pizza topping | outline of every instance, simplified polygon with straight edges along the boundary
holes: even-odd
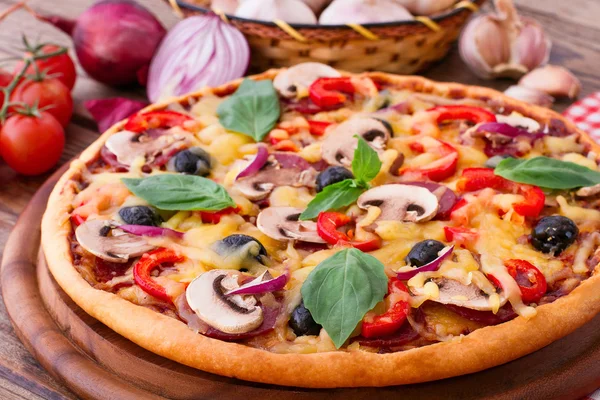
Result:
[[[361,241],[351,237],[351,229],[346,233],[338,230],[338,228],[346,227],[352,222],[352,218],[344,214],[337,212],[323,212],[319,214],[317,221],[317,231],[320,237],[330,244],[335,245],[351,246],[364,252],[372,251],[381,247],[381,238],[373,233],[365,232]]]
[[[220,262],[222,263],[221,268],[236,269],[246,268],[252,270],[256,268],[263,268],[268,261],[268,256],[265,247],[255,238],[251,236],[242,234],[234,234],[228,236],[212,245],[215,252],[221,256]]]
[[[527,261],[512,259],[513,260],[508,260],[504,263],[509,273],[515,280],[520,288],[522,300],[528,303],[537,303],[547,291],[547,283],[544,276],[534,265]],[[491,275],[487,275],[496,285],[501,287],[501,284]]]
[[[416,244],[407,257],[407,262],[408,266],[399,270],[396,276],[398,279],[407,280],[422,272],[433,272],[439,270],[443,262],[449,258],[453,254],[454,246],[445,247],[439,242],[432,240],[428,240]],[[440,244],[442,248],[434,254],[433,252],[439,247]],[[429,259],[432,261],[424,262]]]
[[[257,297],[237,295],[227,296],[225,293],[239,287],[238,276],[229,271],[219,270],[212,270],[202,274],[191,282],[186,291],[186,297],[189,305],[201,320],[222,332],[236,334],[249,332],[259,327],[263,321],[263,311],[257,303]]]
[[[172,302],[171,296],[167,292],[166,288],[162,286],[153,279],[151,274],[154,269],[159,268],[164,263],[175,263],[184,261],[185,257],[176,253],[173,250],[161,248],[145,254],[141,258],[134,266],[133,273],[135,283],[143,289],[147,293],[157,298],[167,302]]]
[[[314,243],[326,243],[317,233],[317,223],[310,221],[300,221],[299,217],[303,210],[292,207],[270,207],[263,210],[258,216],[256,223],[258,229],[266,235],[276,240],[285,241],[296,240]]]
[[[415,267],[420,267],[430,263],[437,259],[439,256],[439,254],[446,246],[442,243],[436,240],[425,240],[415,244],[406,257],[405,260],[408,265]]]
[[[512,114],[505,116],[506,115],[497,114],[496,117],[497,121],[501,123],[505,123],[511,125],[511,126],[525,129],[530,132],[537,132],[541,131],[541,125],[536,121],[532,119],[513,112]]]
[[[292,311],[288,325],[293,331],[296,336],[314,336],[319,335],[322,327],[313,319],[312,315],[309,310],[305,307],[303,302]]]
[[[424,137],[417,140],[411,144],[411,149],[416,152],[421,153],[426,153],[436,155],[437,159],[423,166],[417,167],[407,167],[399,169],[399,174],[405,180],[423,180],[442,181],[455,174],[458,163],[459,153],[455,148],[447,143],[428,137]]]
[[[392,133],[389,126],[380,120],[373,118],[352,118],[336,126],[326,137],[322,143],[321,151],[323,159],[331,165],[343,166],[348,167],[352,164],[355,151],[358,145],[357,135],[366,141],[369,146],[379,153],[383,151]]]
[[[399,184],[389,184],[372,188],[363,194],[358,198],[357,205],[364,210],[370,207],[378,207],[382,211],[377,220],[388,221],[424,222],[433,218],[436,214],[439,208],[439,203],[437,197],[428,190],[421,187]]]
[[[437,122],[440,123],[447,121],[466,120],[474,124],[489,122],[496,122],[496,116],[488,110],[478,107],[462,105],[445,105],[432,108],[428,111],[439,115],[437,117]]]
[[[361,327],[361,335],[365,338],[370,338],[381,337],[390,335],[399,330],[406,320],[407,316],[410,312],[410,306],[407,300],[408,294],[408,290],[404,284],[397,278],[391,278],[388,283],[388,292],[385,298],[387,308],[384,313],[378,315],[372,312],[368,312],[364,318]]]
[[[318,78],[334,78],[342,76],[337,70],[327,65],[314,62],[308,62],[295,65],[277,74],[273,82],[275,88],[281,96],[288,98],[296,97],[308,94],[308,89]]]
[[[407,185],[422,187],[427,189],[431,192],[438,198],[439,206],[438,210],[435,216],[435,219],[440,220],[447,220],[450,216],[451,212],[457,203],[458,199],[454,191],[447,187],[433,182],[425,182],[412,181],[408,182],[402,182],[402,184]]]
[[[288,186],[299,187],[306,186],[310,187],[314,186],[316,171],[312,168],[308,170],[290,169],[280,169],[270,168],[261,171],[252,176],[238,180],[234,186],[245,196],[250,200],[255,201],[265,199],[277,186]]]
[[[155,111],[144,113],[139,113],[129,118],[124,127],[125,130],[137,133],[144,132],[151,129],[166,129],[183,125],[187,121],[193,121],[193,118],[187,115],[168,110],[163,110],[161,111]]]
[[[309,90],[309,95],[312,102],[320,107],[333,107],[345,103],[348,97],[343,93],[352,94],[357,91],[350,77],[338,77],[336,78],[319,78],[310,85]]]
[[[544,253],[549,253],[556,256],[561,253],[572,244],[574,243],[578,236],[579,230],[576,224],[570,219],[563,216],[556,215],[542,218],[535,226],[531,234],[531,243],[536,249]]]
[[[316,191],[321,192],[325,187],[342,181],[348,179],[353,179],[354,175],[347,169],[341,166],[332,166],[321,172],[317,175],[316,182]]]
[[[147,206],[131,206],[129,207],[124,207],[119,210],[119,215],[123,221],[127,224],[134,225],[155,226],[159,226],[163,221],[162,219],[155,210]]]
[[[259,144],[257,147],[257,153],[244,169],[236,176],[236,180],[242,178],[248,177],[254,175],[264,167],[267,162],[269,157],[269,153],[267,148],[265,145]]]
[[[172,157],[167,166],[169,170],[181,173],[194,175],[205,176],[210,175],[212,163],[211,158],[209,153],[199,147],[191,147],[193,148],[186,149],[179,152],[173,157]]]
[[[79,244],[88,252],[107,261],[121,263],[125,263],[131,258],[139,256],[153,249],[155,246],[148,244],[146,240],[141,237],[123,232],[114,221],[92,220],[88,220],[78,226],[75,232],[75,236]]]
[[[447,278],[434,279],[439,289],[439,296],[430,300],[444,304],[449,304],[481,311],[488,311],[497,310],[499,306],[503,306],[508,300],[504,294],[500,292],[497,304],[493,304],[492,297],[495,294],[489,295],[482,291],[477,285],[473,284],[466,285],[456,280]],[[425,288],[411,287],[411,291],[418,295],[425,295]]]
[[[272,277],[268,270],[266,270],[256,278],[236,288],[225,293],[226,296],[239,295],[262,294],[282,290],[290,279],[289,269],[283,274],[275,278]]]
[[[119,228],[125,232],[135,235],[139,236],[158,237],[169,237],[179,239],[183,238],[184,233],[167,228],[156,227],[152,226],[138,225],[120,225]]]

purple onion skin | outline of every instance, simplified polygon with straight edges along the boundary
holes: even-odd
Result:
[[[144,81],[151,60],[157,47],[166,33],[165,29],[152,13],[135,2],[128,0],[105,0],[95,4],[86,10],[77,20],[72,32],[72,37],[79,62],[85,71],[96,80],[111,86],[121,86],[133,84],[139,81]]]

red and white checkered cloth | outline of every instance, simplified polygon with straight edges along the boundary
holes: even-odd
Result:
[[[600,92],[597,92],[583,99],[578,101],[569,107],[563,114],[566,117],[571,120],[582,130],[588,133],[596,142],[600,143]],[[580,400],[600,400],[600,388],[599,390]]]
[[[563,114],[563,115],[571,120],[582,130],[588,133],[595,141],[600,143],[600,92],[597,92],[583,99],[578,101],[569,107]]]

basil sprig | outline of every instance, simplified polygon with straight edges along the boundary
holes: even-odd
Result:
[[[357,136],[358,140],[358,145],[354,153],[354,158],[352,162],[352,171],[355,179],[347,179],[325,187],[308,205],[304,212],[299,216],[300,220],[309,220],[317,217],[321,212],[333,209],[338,209],[349,205],[355,202],[362,193],[370,188],[369,182],[376,177],[381,168],[382,164],[376,151],[371,148],[363,138]]]
[[[145,200],[150,204],[162,210],[170,210],[185,211],[189,210],[218,211],[236,205],[225,189],[225,188],[211,180],[200,176],[172,174],[160,174],[141,179],[131,178],[122,178],[123,182],[132,193]]]
[[[563,161],[547,157],[542,156],[529,159],[520,159],[508,158],[499,163],[495,170],[495,174],[515,182],[534,185],[542,188],[564,190],[572,189],[600,184],[600,172],[592,170],[588,168],[575,163]]]
[[[245,79],[233,95],[219,105],[217,112],[221,125],[228,130],[244,134],[251,137],[258,142],[262,141],[267,134],[274,128],[281,114],[279,99],[273,85],[272,81],[268,80],[257,81]]]
[[[367,312],[383,299],[387,292],[388,279],[384,271],[384,265],[374,257],[352,247],[341,251],[323,261],[311,272],[302,286],[301,291],[305,307],[310,311],[314,320],[322,326],[333,341],[336,348],[340,348],[349,337]]]

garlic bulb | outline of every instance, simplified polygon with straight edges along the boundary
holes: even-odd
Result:
[[[239,17],[264,21],[282,20],[289,23],[310,24],[316,24],[317,20],[315,15],[308,5],[300,0],[244,0],[236,10],[235,15]]]
[[[450,8],[457,0],[395,0],[395,2],[406,8],[410,12],[415,15],[431,15]]]
[[[512,85],[503,93],[512,98],[523,101],[530,104],[537,105],[548,108],[551,107],[554,101],[554,98],[544,92],[539,90],[517,85]]]
[[[531,89],[535,89],[556,97],[562,97],[577,98],[581,89],[581,84],[578,78],[573,75],[570,71],[565,68],[551,65],[544,66],[546,67],[536,69],[521,78],[518,85]]]
[[[466,27],[461,36],[459,46],[461,56],[463,60],[477,76],[487,79],[498,77],[512,77],[517,78],[543,64],[547,63],[552,44],[540,25],[533,19],[519,16],[511,0],[495,0],[496,13],[482,15],[472,20]]]
[[[331,3],[331,0],[300,0],[310,7],[315,14],[317,14],[322,11],[325,7]]]
[[[394,0],[334,0],[323,12],[320,16],[319,23],[327,25],[331,25],[351,23],[364,24],[370,23],[391,22],[405,20],[412,20],[413,16],[402,6]]]
[[[234,14],[239,5],[242,0],[211,0],[211,9],[215,11],[223,12],[226,14]]]

